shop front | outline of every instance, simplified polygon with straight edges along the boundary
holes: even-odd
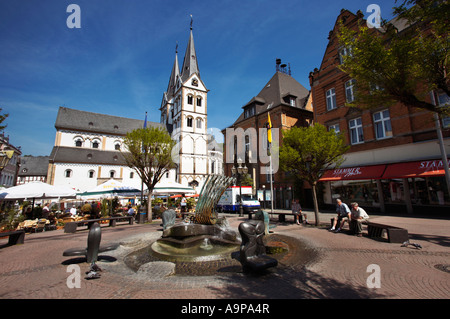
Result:
[[[346,203],[357,202],[363,207],[384,212],[418,212],[422,213],[433,212],[450,212],[450,199],[447,187],[442,159],[396,163],[379,165],[343,168],[326,171],[320,181],[325,183],[325,203],[334,204],[336,198],[340,198]]]

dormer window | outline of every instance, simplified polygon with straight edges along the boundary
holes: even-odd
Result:
[[[254,105],[247,107],[244,111],[244,118],[248,118],[254,116],[256,112],[255,107]]]

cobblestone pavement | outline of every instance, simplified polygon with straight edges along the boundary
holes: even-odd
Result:
[[[259,275],[242,273],[240,265],[236,260],[217,261],[193,267],[164,261],[148,260],[137,252],[143,251],[163,233],[159,220],[151,224],[119,225],[113,228],[102,226],[102,244],[121,243],[118,249],[100,254],[101,258],[98,264],[103,270],[99,279],[86,280],[84,277],[90,266],[81,258],[62,256],[65,249],[86,246],[87,230],[79,230],[73,234],[66,234],[61,230],[32,234],[27,234],[23,245],[6,246],[7,239],[0,239],[0,299],[41,298],[98,299],[218,299],[239,298],[296,299],[350,298],[409,299],[448,299],[450,295],[450,239],[449,234],[450,220],[409,217],[374,216],[374,221],[401,226],[408,229],[411,242],[420,244],[422,249],[407,247],[385,241],[328,231],[326,226],[294,225],[287,216],[287,222],[282,223],[272,220],[276,227],[266,239],[269,244],[287,247],[289,252],[277,255],[279,266]],[[368,284],[376,282],[372,280],[374,274],[369,265],[377,265],[380,273],[379,288],[369,288]],[[226,217],[233,230],[247,218],[234,215]],[[331,214],[321,214],[321,221],[328,226]],[[78,288],[74,277],[78,265],[81,277]],[[314,222],[313,215],[310,211],[307,217]]]

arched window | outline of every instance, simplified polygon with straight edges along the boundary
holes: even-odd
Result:
[[[72,170],[68,169],[64,171],[66,172],[64,173],[66,178],[68,178],[72,177]]]
[[[192,117],[188,117],[187,120],[187,127],[193,127],[193,118]]]
[[[197,97],[196,102],[197,106],[202,106],[202,97]]]
[[[201,129],[202,127],[202,120],[201,118],[197,118],[196,121],[196,127],[197,129]]]
[[[94,178],[95,174],[95,171],[93,170],[89,170],[88,174],[88,178]]]
[[[116,172],[113,170],[111,170],[110,173],[110,178],[115,178],[115,176]]]
[[[187,98],[187,104],[192,105],[193,105],[193,96],[192,95],[188,95]]]
[[[83,145],[83,139],[80,137],[75,137],[74,140],[75,146],[78,147],[82,147]]]

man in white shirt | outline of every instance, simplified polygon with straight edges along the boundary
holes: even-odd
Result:
[[[70,212],[73,218],[74,217],[77,215],[77,210],[74,204],[73,206],[70,210]]]
[[[359,207],[358,203],[355,202],[351,204],[352,208],[351,213],[350,230],[351,230],[359,237],[363,236],[362,235],[362,223],[363,221],[367,221],[369,218],[369,216],[363,208]]]

